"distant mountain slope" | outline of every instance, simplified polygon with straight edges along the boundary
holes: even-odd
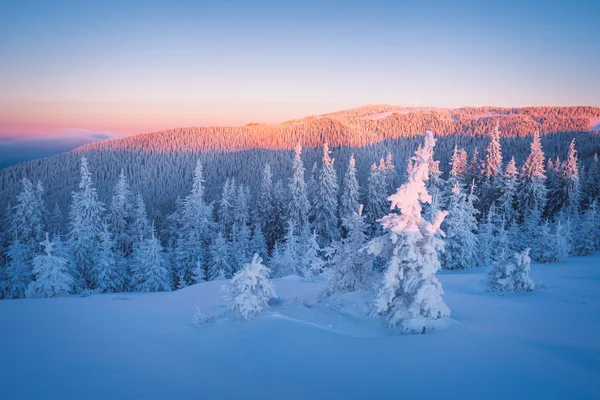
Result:
[[[545,134],[561,132],[590,131],[600,119],[600,107],[531,107],[521,108],[471,107],[456,109],[426,108],[410,108],[387,105],[369,105],[363,107],[289,121],[277,125],[267,124],[252,124],[236,127],[196,127],[180,128],[138,135],[122,139],[83,146],[80,150],[132,150],[153,152],[176,151],[192,152],[222,150],[242,150],[255,148],[278,149],[292,149],[298,141],[306,147],[317,147],[327,141],[333,146],[346,146],[359,147],[388,139],[418,136],[428,129],[432,130],[439,136],[457,135],[474,136],[489,133],[497,119],[503,137],[523,137],[539,131]]]

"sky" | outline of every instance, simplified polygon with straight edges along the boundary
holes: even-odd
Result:
[[[600,1],[432,1],[428,0],[364,1],[225,1],[155,1],[115,0],[38,1],[3,1],[0,21],[0,141],[17,141],[34,137],[70,138],[75,130],[89,140],[187,126],[218,125],[240,125],[252,122],[277,122],[369,104],[451,107],[488,105],[507,106],[544,105],[600,105]]]

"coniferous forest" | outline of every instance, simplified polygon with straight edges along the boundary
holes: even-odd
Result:
[[[330,148],[328,141],[316,148],[303,148],[299,141],[292,150],[261,150],[182,152],[173,150],[157,151],[144,145],[128,150],[122,141],[102,143],[43,160],[22,164],[2,171],[3,191],[1,293],[4,298],[49,297],[65,294],[171,291],[208,280],[233,278],[241,281],[245,264],[253,267],[251,276],[265,276],[265,265],[273,278],[296,274],[309,281],[322,272],[330,283],[322,298],[333,294],[378,288],[372,313],[388,316],[389,322],[409,333],[428,329],[421,317],[434,320],[450,314],[435,274],[439,268],[451,270],[488,267],[487,285],[497,291],[530,291],[535,287],[529,276],[529,258],[543,263],[560,262],[571,256],[589,254],[600,249],[598,202],[600,190],[599,140],[593,131],[503,136],[500,122],[494,122],[486,135],[421,135],[391,139],[361,147],[339,146]],[[429,304],[414,315],[407,315],[407,301]],[[410,232],[413,228],[420,232],[417,242]],[[406,288],[407,279],[420,284]]]

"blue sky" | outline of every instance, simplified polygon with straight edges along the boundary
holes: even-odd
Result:
[[[600,105],[600,2],[594,1],[301,1],[25,1],[4,2],[0,21],[0,136],[53,135],[67,128],[123,134],[194,125],[273,122],[367,104],[382,103],[412,106],[458,107],[472,105],[522,106],[527,105]]]

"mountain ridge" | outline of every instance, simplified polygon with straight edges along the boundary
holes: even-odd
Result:
[[[426,130],[431,130],[439,136],[458,135],[475,136],[484,135],[491,131],[497,120],[502,137],[524,137],[538,131],[544,134],[581,131],[586,132],[599,128],[600,116],[600,107],[584,106],[557,107],[553,106],[510,108],[492,106],[455,108],[421,107],[406,107],[378,104],[323,114],[308,116],[275,124],[254,123],[241,126],[222,126],[182,127],[136,135],[82,146],[74,151],[105,150],[132,150],[156,152],[167,151],[199,152],[210,151],[235,151],[259,148],[274,150],[290,150],[299,142],[306,147],[320,147],[325,141],[334,146],[363,146],[389,139],[419,136]]]

